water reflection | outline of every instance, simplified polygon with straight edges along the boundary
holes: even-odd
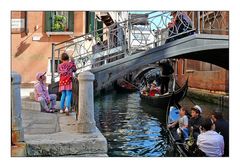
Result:
[[[111,156],[164,156],[167,151],[169,146],[167,142],[167,136],[166,132],[156,116],[151,114],[159,114],[160,108],[147,107],[149,113],[146,112],[146,107],[142,106],[138,93],[126,94],[115,94],[106,95],[95,100],[95,113],[99,113],[99,120],[97,124],[101,131],[107,139],[108,143],[108,155]]]
[[[173,156],[171,152],[174,146],[168,143],[168,135],[165,129],[166,113],[166,109],[162,109],[154,107],[141,101],[140,97],[138,93],[124,94],[120,94],[112,93],[95,99],[95,118],[98,127],[103,134],[106,138],[108,142],[108,155],[111,156]],[[215,104],[210,104],[202,101],[196,100],[192,100],[196,103],[201,106],[204,112],[203,115],[204,117],[208,117],[212,111],[219,106]],[[180,104],[184,105],[188,110],[193,106],[192,102],[186,97]],[[226,120],[228,120],[228,108],[223,108],[223,114]]]

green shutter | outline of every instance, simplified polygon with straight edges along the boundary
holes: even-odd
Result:
[[[99,36],[102,42],[103,38],[103,34],[102,36],[103,32],[103,28],[102,30],[103,27],[103,22],[101,21],[97,21],[97,31],[98,29],[97,33]],[[101,30],[99,30],[100,28]]]
[[[93,32],[94,30],[95,14],[95,12],[90,12],[90,32]]]
[[[70,32],[74,32],[74,13],[75,12],[71,11],[69,12],[68,13],[68,28]]]
[[[51,15],[51,11],[46,11],[45,14],[45,32],[50,32],[51,30],[51,18],[52,20]]]
[[[95,15],[95,12],[93,12],[87,11],[86,14],[86,33],[93,32],[94,30]]]

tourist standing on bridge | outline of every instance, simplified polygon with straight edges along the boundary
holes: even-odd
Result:
[[[167,60],[163,62],[159,62],[159,65],[161,69],[161,74],[160,78],[161,84],[161,94],[167,93],[168,91],[168,87],[170,79],[171,76],[174,71],[172,66],[171,66],[169,61]]]
[[[58,71],[60,76],[59,87],[59,92],[61,92],[62,93],[60,103],[60,113],[66,113],[66,115],[69,115],[69,113],[72,97],[72,86],[73,72],[76,72],[76,66],[72,57],[70,61],[69,62],[69,57],[67,53],[63,53],[61,56],[61,60],[62,62],[58,67]],[[65,100],[66,102],[66,107],[64,111]]]
[[[168,31],[168,37],[172,37],[172,38],[168,38],[166,41],[166,43],[182,38],[190,35],[194,34],[194,31],[192,29],[192,22],[190,18],[189,17],[186,12],[180,12],[174,11],[170,14],[172,17],[171,23],[170,21],[168,24],[169,33]],[[175,36],[173,37],[171,36]],[[187,33],[184,33],[185,32]]]
[[[56,94],[49,94],[47,89],[46,82],[46,75],[45,77],[46,72],[44,73],[40,72],[36,74],[37,83],[34,84],[34,90],[35,100],[39,102],[41,106],[45,113],[46,112],[51,113],[55,111],[56,109]],[[50,105],[50,109],[49,107]]]

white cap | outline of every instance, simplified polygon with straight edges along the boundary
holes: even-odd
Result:
[[[202,112],[202,108],[201,110],[200,106],[196,105],[193,107],[191,108],[197,110],[200,112],[201,114]]]

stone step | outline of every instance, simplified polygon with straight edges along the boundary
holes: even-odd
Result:
[[[85,134],[76,133],[60,132],[54,134],[32,135],[25,135],[25,141],[27,145],[26,152],[28,157],[29,156],[54,156],[52,157],[61,156],[106,156],[107,150],[107,142],[105,138],[100,132],[97,128],[97,132],[93,133]]]
[[[41,106],[39,102],[26,98],[24,99],[22,99],[22,105],[21,103],[22,110],[28,110],[37,111],[41,111]],[[57,101],[56,104],[57,108],[60,109],[60,101]]]

